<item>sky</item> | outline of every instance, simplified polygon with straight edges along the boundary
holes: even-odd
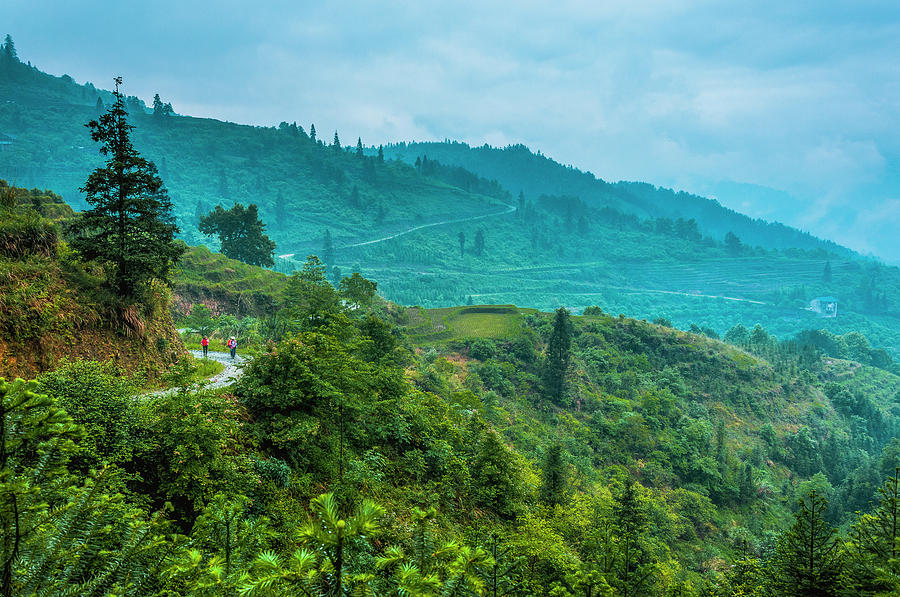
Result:
[[[404,141],[449,139],[500,146],[519,143],[608,180],[639,180],[718,198],[724,204],[755,217],[780,220],[893,263],[900,262],[900,2],[671,0],[667,1],[443,2],[352,2],[258,1],[4,0],[0,5],[0,34],[11,33],[21,57],[48,72],[109,88],[113,75],[125,76],[125,92],[149,101],[157,91],[179,113],[265,126],[293,120],[329,139],[336,129],[346,145],[361,137],[366,145]]]

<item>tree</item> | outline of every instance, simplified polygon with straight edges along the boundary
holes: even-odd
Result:
[[[727,331],[724,337],[725,341],[736,346],[743,347],[749,343],[750,333],[745,326],[739,323],[735,325]]]
[[[99,117],[107,110],[101,96],[98,95],[97,100],[95,105],[95,109]]]
[[[12,61],[18,61],[17,51],[11,35],[7,34],[5,37],[5,42],[3,46],[4,55],[8,59]]]
[[[879,489],[880,500],[878,506],[872,513],[859,515],[850,532],[850,538],[846,545],[848,554],[847,563],[850,572],[847,576],[853,580],[858,594],[886,594],[900,587],[900,513],[900,468],[896,470]]]
[[[377,283],[366,279],[357,272],[354,272],[351,277],[345,277],[340,281],[339,290],[340,294],[346,299],[351,302],[354,308],[364,307],[370,305],[376,293]]]
[[[110,266],[111,274],[109,282],[121,297],[133,298],[155,279],[169,283],[170,270],[184,251],[183,244],[175,242],[174,235],[178,230],[172,214],[172,205],[154,164],[140,156],[133,146],[130,137],[132,126],[128,124],[123,95],[119,92],[120,78],[116,78],[115,102],[103,116],[88,123],[92,139],[101,144],[100,153],[107,157],[106,165],[94,169],[81,189],[92,208],[84,212],[74,226],[75,237],[71,245],[87,259],[100,261]]]
[[[562,505],[568,500],[568,474],[567,465],[564,458],[562,444],[556,442],[548,448],[543,465],[543,481],[541,487],[541,500],[549,506]]]
[[[384,163],[385,159],[384,156],[383,145],[379,145],[377,158],[379,162],[380,163]]]
[[[246,209],[238,203],[228,210],[224,210],[220,204],[215,209],[202,218],[198,227],[200,231],[208,236],[218,235],[221,245],[221,252],[228,257],[242,261],[251,265],[270,266],[274,264],[273,255],[276,245],[265,233],[265,224],[258,218],[258,207],[251,203]]]
[[[648,528],[648,519],[645,505],[636,491],[634,482],[626,482],[622,489],[615,497],[612,514],[613,529],[615,534],[610,561],[611,566],[609,582],[624,597],[643,593],[653,571],[644,538]]]
[[[153,100],[153,112],[154,116],[163,116],[164,105],[158,93],[155,93]]]
[[[192,305],[189,316],[184,320],[184,324],[194,333],[204,336],[208,336],[217,328],[218,324],[209,307],[201,303]]]
[[[835,529],[826,522],[824,517],[827,507],[826,499],[814,490],[804,499],[799,500],[799,509],[795,516],[795,522],[779,539],[775,559],[776,584],[780,586],[786,595],[807,596],[827,596],[840,594],[840,579],[843,563],[840,548]]]
[[[742,243],[738,236],[733,233],[729,231],[726,235],[724,242],[727,249],[733,254],[737,254],[741,251],[742,247]]]
[[[566,376],[570,365],[571,355],[570,351],[571,343],[571,324],[569,311],[561,306],[555,313],[552,330],[547,349],[547,357],[544,372],[544,381],[546,390],[551,399],[558,404],[562,403],[566,389]]]
[[[289,279],[285,294],[286,310],[302,329],[313,329],[325,324],[336,314],[341,311],[341,306],[337,292],[327,279],[326,274],[326,266],[314,255],[309,255],[301,271],[294,273]]]
[[[356,157],[361,158],[362,158],[364,154],[363,151],[363,146],[361,141],[361,137],[358,137],[358,140],[356,148]]]
[[[317,142],[316,141],[316,129],[314,124],[310,124],[310,138],[313,143]]]
[[[489,429],[483,434],[470,470],[472,471],[473,491],[476,502],[480,505],[490,509],[502,516],[512,518],[515,513],[518,500],[520,483],[518,470],[512,453],[495,430]]]
[[[341,149],[341,143],[338,134],[337,129],[334,134],[333,142],[332,144],[332,148],[335,152],[339,152]]]
[[[332,265],[334,261],[334,249],[333,240],[329,229],[326,229],[324,233],[323,242],[323,261],[326,267]]]
[[[483,231],[480,227],[476,232],[474,243],[474,251],[477,256],[482,256],[484,251],[485,246],[484,235]]]
[[[824,284],[830,284],[832,281],[832,268],[830,262],[831,261],[827,261],[824,267],[823,271],[822,280]]]
[[[460,249],[460,253],[461,257],[464,256],[465,244],[465,236],[464,232],[460,231],[458,234],[458,240]]]

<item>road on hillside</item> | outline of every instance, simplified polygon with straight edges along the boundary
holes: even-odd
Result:
[[[364,246],[383,242],[409,234],[413,232],[428,228],[483,219],[496,216],[505,215],[516,211],[516,207],[511,205],[506,205],[504,210],[481,215],[465,217],[465,218],[452,219],[416,226],[394,234],[376,239],[362,242],[344,245],[336,248],[343,249]],[[295,253],[278,255],[279,258],[289,259],[293,257]]]

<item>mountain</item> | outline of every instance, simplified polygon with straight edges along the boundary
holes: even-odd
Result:
[[[304,127],[283,121],[278,127],[256,127],[169,114],[154,114],[136,97],[129,102],[135,147],[156,163],[169,189],[182,236],[189,244],[217,244],[197,231],[197,218],[219,203],[257,203],[270,235],[278,243],[276,269],[289,273],[313,252],[328,260],[329,278],[358,271],[377,281],[384,296],[401,304],[441,307],[468,302],[510,303],[547,310],[563,304],[577,311],[598,304],[606,311],[652,320],[662,318],[683,329],[692,324],[722,334],[739,322],[750,328],[758,322],[783,339],[819,327],[839,335],[860,330],[876,346],[900,357],[900,270],[867,260],[840,246],[781,225],[750,219],[707,199],[639,183],[607,183],[520,147],[499,150],[450,143],[386,147],[383,161],[375,148],[342,147],[330,132],[314,139]],[[17,60],[0,62],[0,130],[6,140],[0,151],[0,174],[21,186],[53,188],[77,208],[84,205],[77,190],[100,160],[84,126],[110,98],[107,91],[44,73]],[[823,295],[838,298],[838,317],[825,320],[810,310],[810,300]],[[333,250],[325,251],[325,232],[333,238]]]

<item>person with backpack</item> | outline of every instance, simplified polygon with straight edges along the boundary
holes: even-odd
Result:
[[[209,341],[208,337],[204,335],[201,341],[201,343],[203,354],[203,358],[207,358],[208,349]]]
[[[229,340],[227,345],[230,349],[230,354],[232,359],[235,359],[236,353],[237,342],[234,336],[232,336]]]

